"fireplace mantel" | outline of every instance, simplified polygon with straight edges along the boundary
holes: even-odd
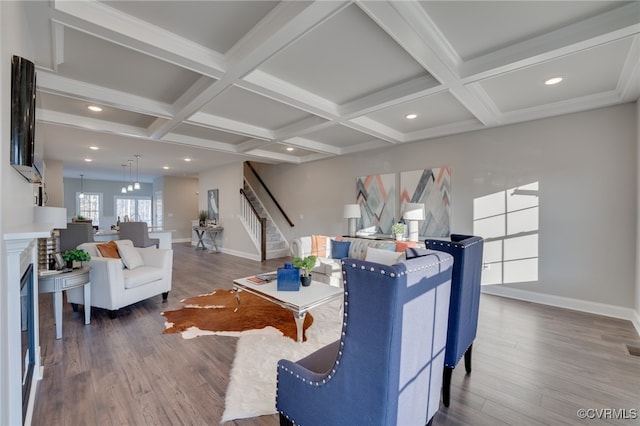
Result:
[[[34,266],[32,270],[34,287],[33,296],[34,315],[36,319],[34,324],[35,344],[35,363],[33,379],[29,397],[29,406],[24,424],[30,424],[37,385],[37,381],[42,377],[42,371],[40,363],[40,353],[38,321],[37,260],[37,238],[46,238],[50,236],[50,229],[46,226],[33,224],[11,230],[3,235],[7,283],[0,290],[2,294],[1,300],[3,305],[0,309],[3,326],[0,334],[1,344],[5,352],[0,360],[0,375],[3,379],[0,384],[0,424],[7,425],[19,425],[23,423],[22,412],[22,381],[20,295],[20,280],[30,263]]]

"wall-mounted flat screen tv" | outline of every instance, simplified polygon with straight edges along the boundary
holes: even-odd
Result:
[[[11,164],[27,181],[35,183],[41,182],[41,172],[36,164],[35,151],[35,123],[36,101],[36,74],[33,62],[15,55],[12,58],[11,109],[11,147],[10,160]]]

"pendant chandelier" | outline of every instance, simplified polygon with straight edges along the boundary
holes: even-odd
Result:
[[[126,164],[122,164],[123,176],[123,185],[121,191],[121,193],[125,194],[127,193],[127,189],[125,179],[125,173]]]
[[[134,184],[134,188],[135,190],[139,190],[140,189],[139,174],[139,158],[142,156],[138,154],[135,155],[136,161],[136,180]]]
[[[81,183],[80,193],[78,197],[80,198],[78,199],[82,199],[84,198],[83,185],[83,174],[80,174],[81,180],[80,185]]]
[[[129,182],[127,188],[128,192],[132,192],[134,188],[133,189],[132,178],[132,164],[133,160],[128,160],[129,164]]]

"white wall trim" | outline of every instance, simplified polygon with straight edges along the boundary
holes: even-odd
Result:
[[[222,248],[221,251],[223,253],[248,259],[260,262],[260,256],[259,254],[249,253],[231,249]]]
[[[491,285],[493,286],[483,286],[481,290],[483,293],[520,300],[574,310],[616,318],[628,320],[632,322],[639,336],[640,336],[640,315],[633,308],[627,308],[595,302],[540,293],[508,287]]]

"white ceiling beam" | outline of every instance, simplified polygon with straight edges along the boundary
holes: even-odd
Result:
[[[456,99],[485,125],[489,126],[498,125],[496,118],[486,106],[464,87],[460,79],[458,68],[458,64],[452,62],[450,50],[450,46],[441,44],[443,39],[423,26],[415,25],[416,20],[429,19],[424,9],[414,2],[395,2],[365,1],[357,3],[381,28],[401,46],[422,66],[445,87],[449,90]]]
[[[195,113],[217,96],[239,81],[244,76],[255,69],[267,59],[303,35],[312,28],[322,22],[342,8],[347,3],[335,2],[284,2],[279,5],[230,50],[227,56],[228,67],[225,74],[216,82],[195,97],[179,111],[176,111],[174,118],[156,130],[153,136],[159,139],[165,133]]]
[[[37,120],[43,123],[47,123],[88,130],[99,132],[146,139],[147,135],[145,129],[133,126],[85,117],[54,111],[43,109],[38,109],[37,116]]]
[[[226,63],[224,55],[194,42],[96,1],[54,1],[54,19],[64,25],[138,51],[154,57],[214,78],[219,77],[226,69]]]
[[[304,138],[300,137],[295,137],[282,142],[290,146],[299,147],[299,148],[320,153],[334,155],[338,155],[341,153],[340,148],[334,146]]]
[[[224,142],[210,140],[172,133],[165,136],[161,141],[175,144],[201,148],[228,153],[237,153],[237,149],[235,145]]]
[[[159,117],[170,118],[173,113],[173,108],[171,105],[128,93],[99,86],[84,82],[63,77],[46,70],[38,69],[37,79],[38,89],[43,92],[95,102],[123,110]]]
[[[329,119],[334,119],[339,115],[338,105],[328,100],[260,70],[255,70],[236,83],[237,86],[304,111]]]
[[[579,51],[591,48],[636,34],[640,31],[640,2],[635,2],[626,6],[620,7],[592,18],[558,29],[465,62],[461,67],[461,78],[466,82],[475,81],[561,57]]]
[[[632,44],[629,50],[629,54],[623,67],[617,87],[617,91],[620,93],[623,100],[631,102],[640,98],[640,36],[635,36],[632,41]]]
[[[284,140],[294,136],[295,135],[299,136],[315,132],[334,125],[333,121],[328,121],[316,116],[312,116],[298,121],[294,123],[276,130],[274,133],[274,139],[279,140]]]
[[[432,77],[427,75],[418,77],[352,101],[345,104],[340,107],[340,116],[347,120],[359,116],[364,115],[402,103],[408,102],[425,96],[437,93],[443,89],[439,82]]]
[[[241,143],[236,146],[236,152],[241,153],[245,153],[253,150],[259,148],[264,148],[272,145],[276,143],[272,141],[268,141],[257,139],[251,139]]]
[[[249,137],[267,140],[273,140],[273,132],[267,129],[230,119],[201,112],[197,112],[190,117],[184,123],[202,126],[209,128],[243,135]]]

